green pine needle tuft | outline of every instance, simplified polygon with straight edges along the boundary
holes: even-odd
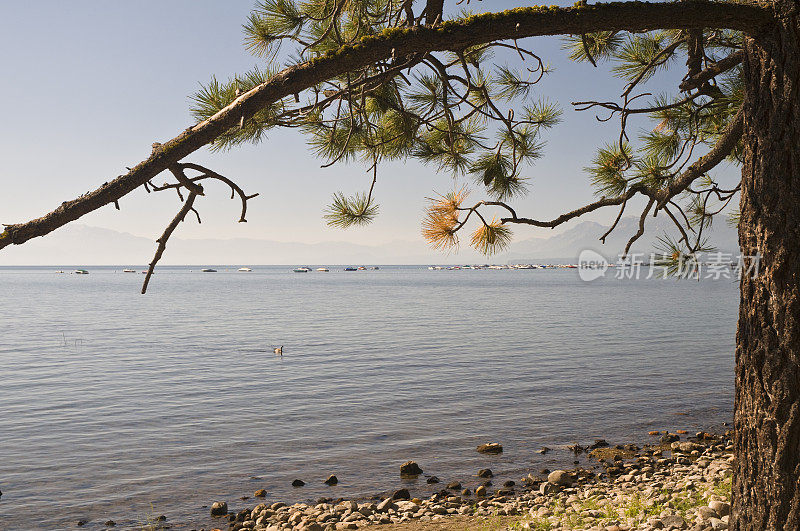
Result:
[[[359,193],[349,198],[341,193],[335,193],[331,204],[327,208],[324,217],[327,221],[328,225],[340,228],[348,228],[352,226],[360,226],[369,224],[375,217],[378,213],[379,208],[367,194]]]

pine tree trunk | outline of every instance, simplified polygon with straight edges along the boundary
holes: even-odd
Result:
[[[744,157],[739,234],[742,255],[761,255],[760,266],[756,279],[743,273],[736,350],[735,440],[732,530],[800,529],[800,44],[800,27],[797,12],[800,1],[776,1],[778,9],[787,13],[779,25],[764,35],[746,42],[744,67],[745,85]]]

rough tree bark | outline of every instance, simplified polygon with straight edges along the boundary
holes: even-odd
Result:
[[[733,488],[733,530],[800,529],[800,91],[800,24],[798,17],[800,2],[783,0],[775,3],[779,16],[779,22],[768,31],[746,42],[744,58],[746,89],[744,108],[744,159],[741,201],[740,244],[743,255],[762,255],[758,278],[742,277],[736,356],[735,441],[736,461]]]

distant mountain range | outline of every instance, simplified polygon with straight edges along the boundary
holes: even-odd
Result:
[[[529,238],[514,241],[507,252],[489,258],[481,256],[464,245],[458,253],[445,254],[429,249],[423,241],[393,241],[378,245],[362,245],[344,242],[302,243],[240,238],[228,239],[170,239],[162,264],[332,264],[364,264],[495,263],[540,261],[575,262],[578,254],[585,249],[594,249],[610,259],[615,259],[638,228],[638,218],[627,217],[621,219],[617,227],[603,246],[598,239],[609,227],[586,220],[563,232],[547,238]],[[0,265],[140,265],[149,261],[155,249],[155,242],[150,239],[112,230],[72,223],[45,237],[32,240],[21,246],[10,246],[0,252]],[[675,233],[668,219],[648,218],[645,235],[634,244],[632,252],[650,253],[655,250],[657,238],[666,232]],[[720,221],[711,233],[711,243],[724,252],[735,252],[738,248],[736,231]]]
[[[628,241],[638,230],[639,217],[623,217],[614,230],[607,238],[604,245],[598,239],[610,228],[595,222],[584,221],[561,233],[548,238],[531,238],[514,242],[506,255],[507,259],[513,261],[530,259],[555,258],[575,258],[583,249],[592,249],[609,258],[616,258],[624,249]],[[646,219],[645,234],[632,245],[631,252],[649,253],[656,252],[659,245],[658,238],[668,234],[674,238],[678,231],[668,218],[660,217]],[[710,238],[709,243],[724,252],[737,253],[739,248],[737,231],[720,219],[714,224],[713,229],[707,233]]]

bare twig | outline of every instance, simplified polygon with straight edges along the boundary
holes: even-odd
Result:
[[[161,237],[157,240],[158,244],[153,260],[150,262],[146,276],[143,283],[141,293],[145,294],[151,277],[154,271],[156,265],[162,256],[169,238],[177,227],[179,223],[183,221],[187,213],[192,210],[194,201],[199,194],[194,191],[190,191],[180,210],[165,229]]]

